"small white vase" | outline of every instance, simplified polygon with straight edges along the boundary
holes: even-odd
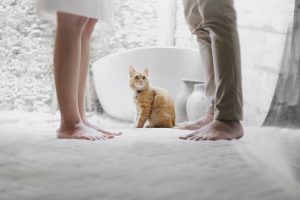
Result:
[[[194,90],[194,85],[200,83],[202,81],[184,79],[182,81],[183,83],[182,88],[178,94],[176,98],[175,104],[176,116],[176,123],[178,123],[188,121],[187,111],[186,108],[186,104],[188,99],[193,92]]]
[[[186,107],[188,119],[189,121],[193,121],[199,119],[204,116],[207,111],[207,102],[205,94],[205,87],[204,83],[200,83],[202,84],[195,84],[194,87],[194,91],[190,96],[186,104]]]

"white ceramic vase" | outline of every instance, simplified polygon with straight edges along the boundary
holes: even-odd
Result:
[[[188,99],[193,92],[194,90],[194,85],[202,82],[200,81],[194,80],[182,79],[182,83],[183,83],[181,91],[178,94],[176,98],[175,104],[176,114],[176,123],[178,123],[188,121],[187,111],[186,108],[186,104]]]
[[[203,82],[202,83],[194,85],[194,91],[190,96],[187,101],[186,106],[187,113],[188,119],[189,121],[193,121],[198,119],[204,116],[207,111],[207,102],[205,94],[205,86]]]

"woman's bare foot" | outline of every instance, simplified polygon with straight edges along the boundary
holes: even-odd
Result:
[[[210,113],[207,113],[206,115],[198,120],[190,122],[187,122],[179,125],[179,129],[186,130],[197,130],[207,125],[213,121],[213,119],[214,115]]]
[[[242,126],[239,121],[231,121],[219,120],[215,120],[203,128],[197,130],[191,134],[188,135],[183,137],[180,137],[180,139],[191,140],[197,141],[202,140],[225,140],[240,139],[243,135],[244,131]]]
[[[101,133],[102,133],[108,136],[119,136],[123,133],[119,132],[114,132],[105,130],[98,127],[92,124],[85,119],[83,119],[83,123],[87,126],[100,132]]]
[[[58,130],[57,133],[57,137],[60,139],[76,139],[93,140],[91,141],[98,140],[105,140],[114,138],[115,137],[102,133],[101,133],[98,131],[85,125],[85,124],[81,122],[72,127],[68,128],[66,128],[62,125]]]

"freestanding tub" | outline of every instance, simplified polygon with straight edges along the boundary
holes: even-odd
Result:
[[[147,66],[150,72],[149,75],[151,79],[151,84],[165,89],[168,91],[175,101],[175,99],[181,87],[181,81],[183,78],[188,79],[202,79],[202,69],[200,63],[199,50],[170,47],[156,47],[154,48],[143,48],[127,50],[119,53],[115,53],[102,58],[94,63],[92,66],[96,91],[99,100],[105,112],[112,117],[128,121],[133,121],[135,113],[135,106],[133,100],[133,92],[129,86],[129,66],[135,66],[138,71],[143,71]]]

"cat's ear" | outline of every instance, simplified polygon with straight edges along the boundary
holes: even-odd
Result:
[[[136,71],[134,67],[132,66],[130,66],[129,69],[129,73],[130,77],[134,76],[136,73]]]
[[[147,77],[149,73],[149,72],[148,68],[145,68],[144,72],[142,73],[145,74]]]

